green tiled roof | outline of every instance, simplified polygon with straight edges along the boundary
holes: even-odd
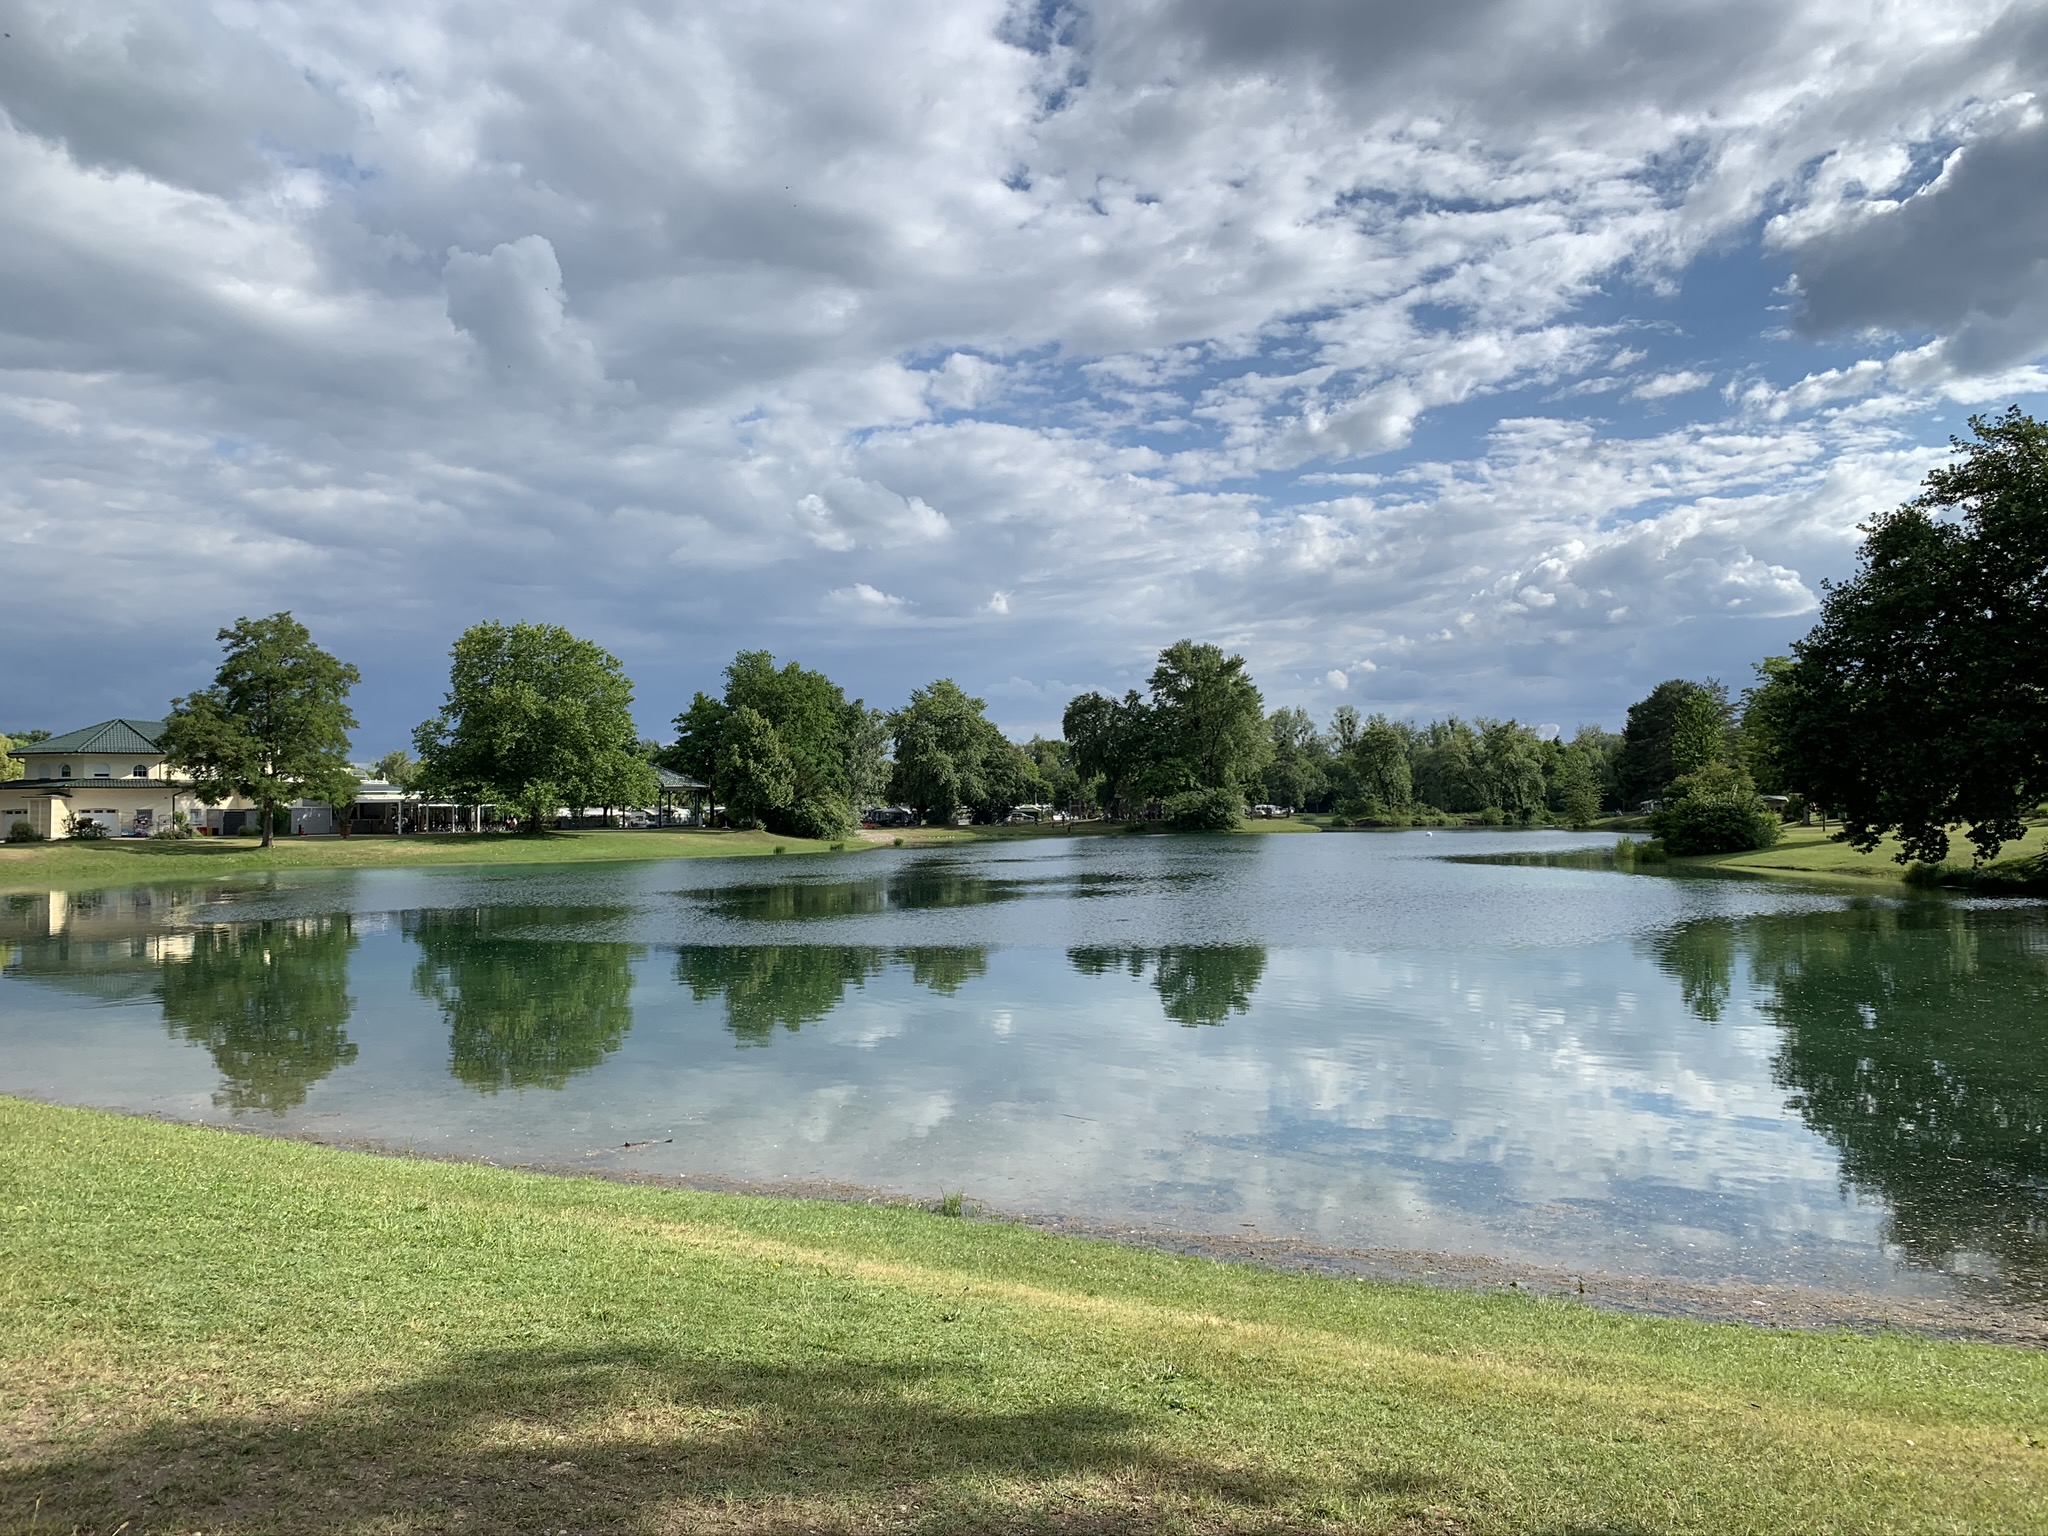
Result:
[[[671,791],[680,790],[701,790],[707,788],[705,784],[657,765],[655,771],[662,789]]]
[[[14,748],[16,753],[124,756],[138,753],[155,754],[161,750],[156,743],[166,727],[163,720],[137,720],[121,718],[103,722],[42,741]]]

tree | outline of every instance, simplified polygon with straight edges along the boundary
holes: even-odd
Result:
[[[1034,735],[1022,749],[1031,761],[1038,776],[1046,785],[1047,799],[1056,807],[1064,808],[1080,804],[1086,796],[1082,776],[1074,764],[1074,750],[1067,741]]]
[[[400,748],[388,752],[379,757],[372,766],[372,773],[376,779],[399,788],[409,787],[417,774],[418,766],[408,751]]]
[[[466,629],[453,646],[449,691],[440,713],[414,731],[422,784],[454,798],[516,807],[535,835],[559,807],[650,804],[660,788],[651,766],[638,755],[638,733],[631,714],[632,686],[618,660],[602,648],[555,625],[487,622]]]
[[[1741,697],[1739,736],[1741,762],[1763,792],[1782,793],[1785,788],[1783,753],[1790,712],[1796,703],[1791,657],[1773,656],[1755,665],[1757,680]]]
[[[1130,800],[1151,757],[1154,721],[1149,704],[1133,689],[1119,701],[1093,691],[1072,700],[1063,715],[1062,728],[1076,771],[1085,780],[1101,780],[1101,800],[1111,816],[1127,815]]]
[[[1670,757],[1674,779],[1695,773],[1701,769],[1722,761],[1727,752],[1728,710],[1725,687],[1716,681],[1696,687],[1677,701],[1671,721]]]
[[[1341,705],[1333,712],[1331,734],[1335,749],[1340,753],[1350,752],[1358,740],[1363,727],[1359,711],[1353,705]]]
[[[1149,776],[1152,790],[1163,795],[1193,789],[1242,789],[1255,783],[1272,754],[1260,693],[1249,676],[1242,655],[1225,656],[1217,645],[1182,640],[1164,649],[1149,681],[1155,731]]]
[[[758,821],[777,833],[816,838],[836,837],[853,825],[857,801],[864,807],[882,788],[880,720],[860,701],[848,702],[839,686],[823,675],[792,662],[778,668],[769,651],[743,651],[725,668],[725,689],[720,699],[698,691],[689,709],[675,718],[677,741],[657,754],[658,762],[709,785],[714,804],[725,803],[737,819]],[[747,752],[744,783],[734,777],[738,766],[725,758],[730,743],[743,743]],[[739,728],[731,722],[742,709],[755,717]]]
[[[25,765],[20,758],[10,755],[16,748],[16,744],[6,734],[0,734],[0,782],[8,782],[23,777],[25,773]]]
[[[1549,796],[1551,808],[1572,827],[1586,827],[1600,814],[1601,802],[1598,768],[1592,756],[1574,743],[1558,748],[1550,781]]]
[[[1760,799],[1746,771],[1723,763],[1710,763],[1673,781],[1664,808],[1653,818],[1658,837],[1670,853],[1680,855],[1725,853],[1755,850],[1774,846],[1781,833],[1781,819]]]
[[[1948,854],[1950,826],[1963,824],[1981,862],[2024,834],[2026,817],[2048,793],[2048,427],[2013,408],[2000,418],[1972,417],[1973,441],[1953,440],[1959,460],[1928,475],[1920,496],[1867,525],[1856,575],[1825,590],[1819,624],[1795,647],[1780,745],[1787,782],[1842,817],[1848,842],[1867,851],[1896,831],[1901,858],[1937,863]]]
[[[1348,759],[1358,800],[1346,809],[1349,814],[1381,819],[1405,811],[1413,801],[1413,786],[1409,755],[1410,740],[1403,728],[1390,722],[1384,714],[1375,713],[1357,732]]]
[[[357,724],[345,701],[360,677],[358,670],[315,646],[308,630],[286,611],[261,619],[244,618],[217,633],[226,653],[212,687],[173,701],[160,744],[169,763],[190,773],[197,798],[209,804],[239,794],[260,806],[263,846],[273,845],[277,809],[301,797],[341,807],[354,797],[357,781],[347,761],[349,733]]]
[[[856,699],[846,713],[846,774],[849,802],[857,816],[876,806],[887,790],[891,764],[889,758],[890,733],[887,712],[866,707],[863,700]]]
[[[1688,723],[1685,751],[1690,755],[1702,749],[1704,739],[1700,726],[1704,708],[1694,701],[1703,692],[1716,697],[1725,721],[1726,694],[1719,684],[1704,685],[1679,678],[1660,683],[1650,694],[1629,708],[1621,745],[1613,760],[1613,793],[1620,809],[1631,813],[1643,800],[1659,798],[1681,771],[1674,761],[1674,741],[1682,713]],[[1694,761],[1686,771],[1701,765]]]
[[[698,690],[688,709],[673,720],[678,735],[675,742],[663,750],[656,760],[662,767],[705,783],[712,806],[722,805],[720,748],[728,709],[722,700]]]
[[[793,801],[796,771],[774,727],[763,714],[749,706],[740,706],[725,715],[720,751],[727,807],[736,824],[779,822]]]
[[[1029,758],[984,717],[984,701],[967,695],[951,679],[941,679],[913,692],[909,704],[889,717],[896,757],[891,782],[891,797],[917,810],[926,820],[950,821],[963,805],[987,821],[999,819],[1017,804],[1032,800],[1046,787]]]
[[[1263,787],[1268,803],[1294,807],[1308,807],[1321,799],[1327,785],[1328,748],[1307,712],[1299,708],[1282,708],[1267,718],[1267,730],[1272,756],[1263,773]]]

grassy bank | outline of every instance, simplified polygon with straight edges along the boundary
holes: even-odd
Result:
[[[186,841],[119,839],[95,842],[67,840],[27,845],[0,845],[0,890],[66,888],[195,879],[245,871],[484,864],[520,865],[732,856],[773,855],[779,847],[789,854],[829,851],[831,844],[753,831],[674,829],[568,831],[537,836],[446,834],[407,837],[285,838],[266,851],[251,838],[197,838]],[[849,837],[847,848],[863,846]]]
[[[404,1161],[0,1100],[0,1530],[862,1532],[867,1531],[1578,1533],[2048,1530],[2048,1355],[1998,1347],[1632,1319],[1561,1302],[1283,1275],[1089,1243],[912,1210],[708,1196]]]
[[[1768,850],[1734,854],[1696,856],[1671,861],[1676,866],[1719,867],[1762,874],[1791,875],[1840,882],[1897,884],[1905,880],[1908,866],[1898,863],[1894,857],[1899,850],[1896,841],[1890,839],[1867,855],[1833,839],[1833,831],[1788,825],[1779,844]],[[2038,855],[2048,843],[2048,823],[2032,823],[2026,839],[2006,846],[1991,868],[2010,868]],[[1959,838],[1949,866],[1960,870],[1968,861],[1968,844]]]

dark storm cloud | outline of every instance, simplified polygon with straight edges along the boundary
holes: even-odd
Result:
[[[1935,183],[1891,208],[1865,215],[1806,241],[1793,251],[1798,285],[1797,321],[1803,333],[1817,337],[1872,328],[1943,335],[1950,363],[1967,372],[1989,371],[2036,357],[2048,342],[2048,122],[2035,122],[1975,141],[1960,150]]]

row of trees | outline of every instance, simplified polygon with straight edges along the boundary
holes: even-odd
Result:
[[[1716,681],[1668,680],[1630,708],[1622,734],[1585,726],[1569,740],[1546,739],[1514,720],[1450,718],[1420,725],[1340,707],[1325,730],[1299,708],[1268,712],[1241,656],[1186,639],[1163,650],[1143,692],[1081,694],[1065,708],[1062,739],[1011,743],[952,679],[936,679],[891,713],[869,707],[823,674],[755,650],[736,655],[717,696],[698,692],[666,745],[640,740],[632,715],[633,688],[616,656],[556,625],[478,623],[456,640],[444,706],[413,734],[418,763],[393,753],[379,768],[450,799],[514,807],[536,831],[562,806],[643,806],[657,798],[656,763],[703,781],[734,820],[813,839],[842,835],[864,807],[889,799],[933,820],[999,818],[1019,803],[1094,804],[1122,817],[1154,803],[1179,827],[1228,827],[1247,801],[1268,801],[1380,824],[1458,817],[1501,823],[1585,822],[1661,800],[1659,830],[1673,853],[1764,845],[1779,825],[1760,793],[1801,795],[1836,812],[1859,848],[1898,832],[1905,856],[1938,863],[1960,823],[1983,859],[2017,836],[2048,790],[2048,429],[2014,409],[1998,419],[1975,418],[1956,462],[1929,476],[1923,495],[1869,525],[1857,575],[1827,589],[1819,624],[1785,656],[1769,658],[1738,702]],[[324,652],[288,612],[220,630],[226,655],[213,685],[174,702],[163,746],[210,800],[240,794],[259,803],[267,840],[277,808],[299,797],[346,803],[356,788],[347,757],[355,668]]]

